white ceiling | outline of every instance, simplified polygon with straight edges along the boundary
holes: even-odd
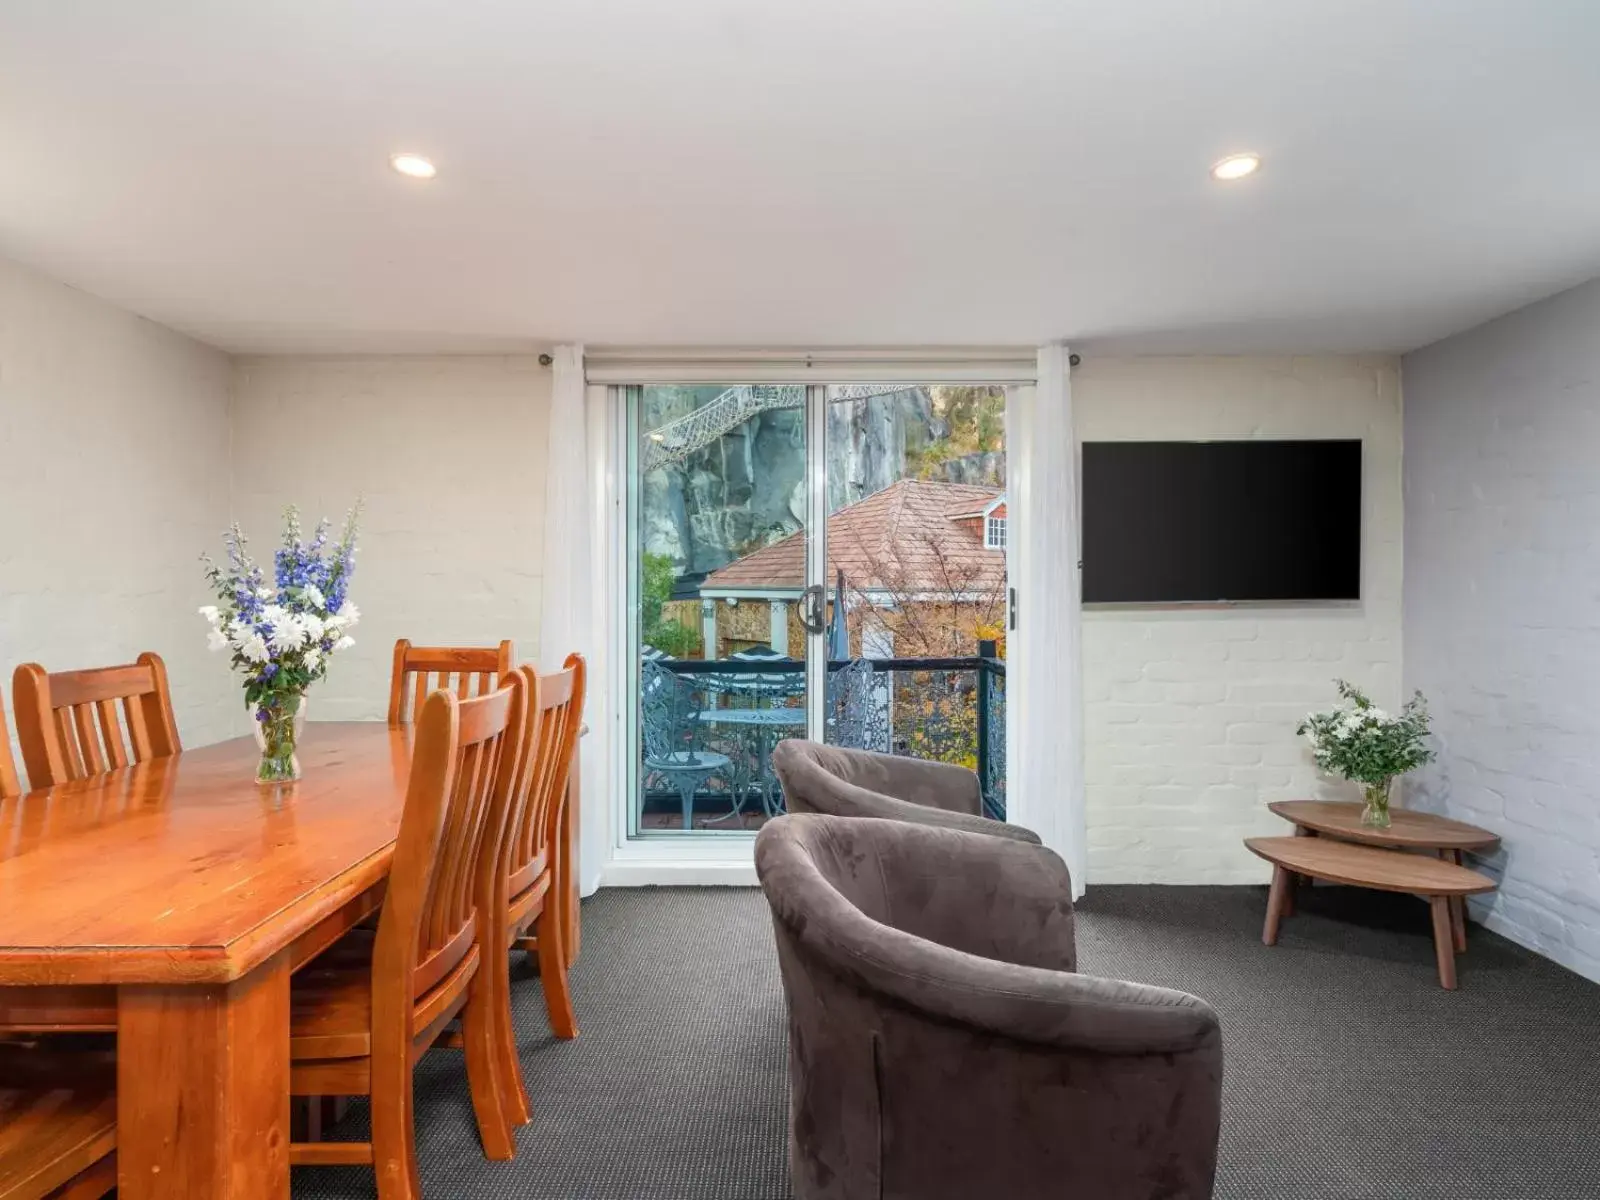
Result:
[[[0,252],[233,352],[489,351],[575,337],[592,343],[829,345],[1071,342],[1144,351],[1397,350],[1416,346],[1600,272],[1600,3],[1584,0],[573,0],[0,0]],[[1227,187],[1206,176],[1213,159],[1243,148],[1266,156],[1258,177]],[[433,156],[441,174],[426,185],[393,174],[386,156],[404,148]]]

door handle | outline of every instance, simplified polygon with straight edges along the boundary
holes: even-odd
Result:
[[[811,635],[822,635],[827,628],[824,614],[825,598],[825,588],[821,585],[811,585],[802,591],[799,619],[804,630]]]

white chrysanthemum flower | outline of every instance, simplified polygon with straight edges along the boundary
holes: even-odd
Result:
[[[297,615],[295,620],[303,632],[305,640],[309,643],[319,642],[325,634],[325,625],[322,619],[311,613]]]
[[[306,642],[306,632],[298,620],[292,617],[286,616],[282,619],[272,623],[272,634],[270,643],[273,649],[281,653],[290,653],[301,648]]]
[[[228,648],[232,644],[228,636],[219,629],[214,628],[208,632],[207,645],[211,651],[217,651]]]
[[[198,613],[213,625],[219,624],[220,616],[220,611],[218,607],[213,605],[206,605],[199,608]]]
[[[355,644],[355,640],[348,636],[340,636],[335,642],[330,652],[340,651],[347,649]]]
[[[314,646],[306,651],[303,657],[304,666],[306,670],[314,672],[320,665],[322,658],[322,651],[318,648]]]
[[[342,605],[337,614],[342,620],[345,626],[354,626],[359,622],[360,612],[357,606],[351,601],[347,599]]]
[[[271,601],[276,599],[276,593],[271,588],[262,587],[257,589],[256,594],[258,599],[265,601]]]
[[[322,609],[326,607],[326,600],[320,589],[314,585],[307,585],[303,590],[303,596],[305,600],[317,609]]]
[[[259,664],[267,661],[270,657],[267,644],[259,634],[250,631],[238,644],[238,650],[248,661]]]

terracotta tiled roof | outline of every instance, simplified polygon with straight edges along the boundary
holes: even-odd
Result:
[[[828,575],[830,583],[838,570],[844,570],[847,588],[912,593],[959,591],[990,591],[1001,587],[1005,577],[1005,552],[984,548],[981,532],[954,519],[957,515],[978,513],[1003,492],[998,488],[906,479],[843,508],[828,518]],[[779,588],[796,590],[804,586],[805,537],[798,532],[712,572],[702,584],[702,590]]]

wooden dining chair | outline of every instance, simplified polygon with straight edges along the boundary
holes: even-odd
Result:
[[[495,814],[505,810],[520,771],[526,700],[526,680],[513,671],[499,690],[467,701],[440,690],[429,695],[416,722],[408,787],[377,931],[356,929],[293,978],[291,989],[291,1093],[295,1096],[371,1096],[371,1142],[291,1142],[291,1165],[373,1164],[380,1200],[415,1200],[421,1195],[414,1140],[411,1069],[458,1013],[462,1019],[471,1099],[486,1154],[508,1159],[514,1151],[510,1124],[500,1102],[492,1016],[482,984],[479,915],[485,890],[478,866],[484,837],[499,838]]]
[[[0,696],[0,801],[20,797],[22,791],[12,751],[3,696]]]
[[[415,721],[430,690],[439,689],[454,692],[459,699],[487,695],[512,668],[515,658],[513,642],[505,639],[496,647],[415,647],[405,638],[395,643],[388,715],[388,724],[395,727]],[[472,686],[476,678],[476,691]]]
[[[115,1056],[101,1052],[66,1052],[42,1045],[0,1042],[0,1200],[97,1200],[116,1187]]]
[[[560,672],[540,675],[527,665],[518,670],[528,681],[527,749],[497,868],[491,866],[494,890],[491,927],[484,944],[503,948],[484,967],[493,1003],[504,1111],[519,1125],[531,1121],[531,1107],[521,1074],[510,1004],[509,951],[514,948],[536,954],[551,1029],[557,1038],[572,1039],[578,1032],[568,985],[563,906],[556,901],[568,884],[562,869],[566,861],[559,851],[570,771],[581,731],[587,667],[582,655],[570,654]]]
[[[38,789],[82,779],[137,762],[173,755],[182,749],[174,718],[165,665],[159,655],[146,651],[132,664],[48,674],[37,662],[20,665],[14,673],[13,691],[19,740],[31,788]]]

